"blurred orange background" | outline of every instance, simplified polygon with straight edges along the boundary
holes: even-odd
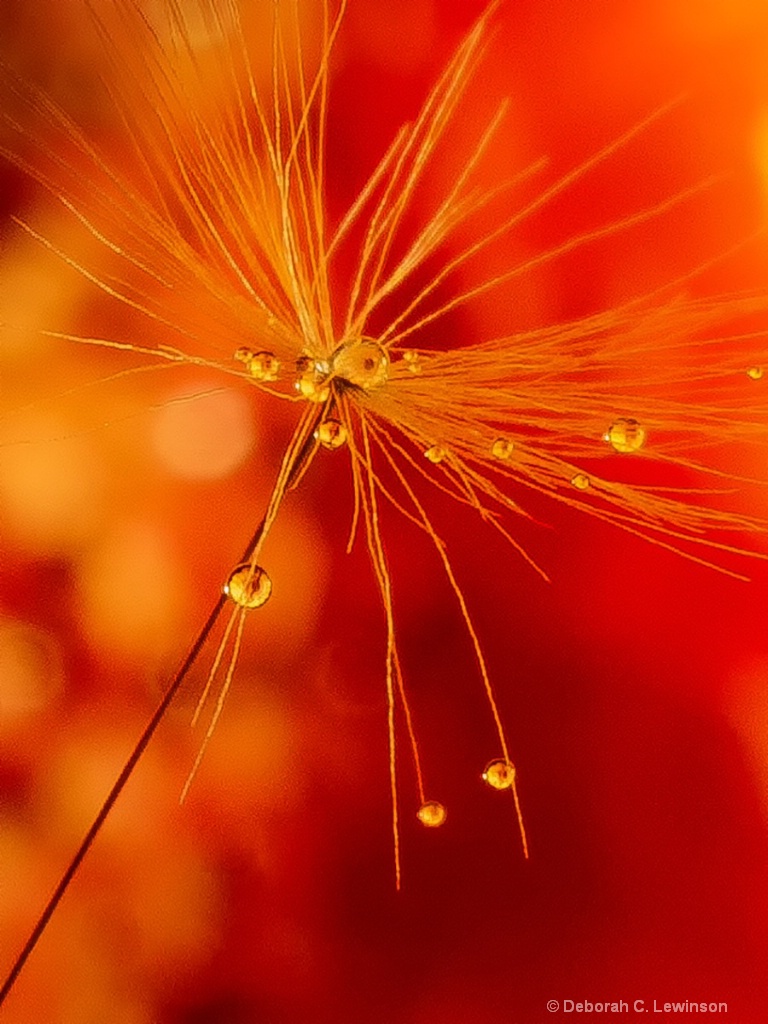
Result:
[[[223,717],[185,805],[177,800],[201,739],[188,724],[214,653],[211,645],[144,758],[3,1010],[8,1021],[318,1024],[534,1024],[566,1015],[547,1012],[547,1000],[677,1000],[728,1002],[729,1019],[748,1024],[766,1019],[764,952],[768,938],[768,640],[765,627],[768,570],[755,559],[746,585],[560,508],[520,496],[537,520],[510,524],[521,542],[553,579],[546,585],[495,536],[436,492],[430,508],[450,548],[486,653],[518,771],[532,858],[523,861],[511,803],[479,781],[484,764],[499,753],[468,640],[436,555],[394,511],[382,513],[404,664],[430,796],[449,808],[445,827],[427,831],[417,823],[415,785],[403,742],[401,768],[403,890],[395,893],[388,789],[383,617],[362,540],[345,556],[353,495],[343,452],[320,458],[286,504],[264,555],[275,596],[247,628],[245,649]],[[0,370],[0,973],[5,973],[258,521],[290,430],[293,411],[190,367],[124,375],[124,355],[39,337],[38,329],[103,334],[122,327],[123,312],[9,221],[3,231],[0,320],[25,329],[3,332]],[[683,102],[466,272],[466,282],[717,175],[717,182],[660,222],[622,233],[516,280],[450,321],[453,344],[591,313],[674,279],[749,238],[765,223],[768,190],[768,10],[763,0],[552,1],[510,0],[495,13],[490,48],[427,183],[437,196],[459,173],[482,124],[505,96],[511,110],[481,175],[490,186],[546,155],[543,187],[663,104],[684,93]],[[329,113],[328,204],[340,217],[402,122],[415,116],[428,89],[485,4],[476,0],[351,0],[334,57]],[[0,13],[3,55],[105,139],[114,129],[90,100],[100,54],[79,0],[40,13],[15,0]],[[68,238],[67,216],[14,167],[0,170],[2,205],[48,236]],[[702,293],[766,286],[766,241],[748,241],[693,284]],[[768,516],[765,490],[749,488],[733,501]],[[738,470],[768,478],[759,457]]]

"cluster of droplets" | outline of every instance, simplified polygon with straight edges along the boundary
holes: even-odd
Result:
[[[243,363],[249,371],[252,377],[260,383],[270,383],[278,380],[281,364],[275,353],[268,351],[255,351],[243,345],[235,353],[235,359]]]

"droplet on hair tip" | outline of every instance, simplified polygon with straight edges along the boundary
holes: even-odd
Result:
[[[500,437],[494,441],[491,449],[491,453],[494,458],[500,461],[507,461],[512,455],[515,446],[513,441],[509,439]]]
[[[758,365],[754,365],[747,369],[746,374],[750,379],[756,381],[762,379],[764,372],[764,368]]]
[[[348,435],[346,426],[341,422],[335,419],[327,419],[317,427],[314,433],[315,439],[326,448],[332,450],[338,449],[346,444]]]
[[[224,587],[224,593],[236,604],[245,609],[253,609],[261,607],[268,601],[272,591],[272,582],[269,576],[263,568],[249,563],[242,563],[235,568],[230,575]]]
[[[433,445],[424,451],[424,455],[427,460],[434,464],[439,464],[445,458],[446,452],[440,445]]]
[[[619,418],[611,424],[608,430],[603,436],[603,440],[610,445],[617,453],[630,453],[638,451],[646,441],[646,431],[636,419],[630,418]]]
[[[498,759],[490,762],[486,767],[482,774],[483,779],[492,789],[501,790],[512,788],[516,775],[516,771],[515,766],[510,762],[502,759]]]
[[[416,815],[419,821],[426,827],[433,828],[438,827],[444,824],[447,817],[447,812],[445,806],[436,801],[427,801],[419,807]]]
[[[578,473],[572,477],[570,481],[571,485],[577,489],[582,490],[587,490],[591,484],[590,477],[583,473]]]

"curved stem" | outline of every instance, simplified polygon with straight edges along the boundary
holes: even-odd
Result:
[[[134,747],[126,762],[40,915],[24,946],[16,958],[0,990],[0,1007],[4,1002],[54,914],[81,864],[134,771],[139,761],[186,677],[200,654],[228,599],[222,591],[185,658]],[[311,429],[303,444],[292,461],[287,473],[285,487],[287,491],[305,467],[315,443]],[[240,560],[242,562],[248,561],[261,541],[267,525],[269,512],[267,512],[252,536]]]

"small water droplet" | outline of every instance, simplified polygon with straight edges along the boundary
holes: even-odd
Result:
[[[273,352],[265,351],[260,351],[253,354],[251,358],[248,362],[248,367],[252,376],[257,380],[263,382],[272,382],[277,380],[280,368],[280,362]]]
[[[619,418],[611,424],[608,430],[603,436],[603,440],[612,446],[615,451],[622,453],[634,453],[642,447],[646,439],[646,431],[636,419],[630,418]]]
[[[272,591],[272,582],[266,571],[259,566],[255,566],[248,563],[242,563],[235,568],[230,575],[224,587],[224,593],[243,608],[252,609],[260,607],[268,601]]]
[[[498,790],[502,790],[511,788],[514,782],[516,774],[515,766],[512,763],[502,759],[498,759],[490,762],[486,767],[482,774],[483,780],[492,788]]]
[[[380,387],[387,381],[389,374],[389,358],[385,349],[372,339],[361,339],[341,345],[334,354],[331,361],[331,370],[334,376],[349,384],[367,391]]]
[[[420,355],[415,350],[407,350],[402,353],[402,359],[411,373],[416,374],[420,374],[422,370],[422,364]]]
[[[756,365],[749,368],[746,372],[747,376],[751,379],[756,381],[762,379],[764,372],[764,367]]]
[[[334,450],[344,446],[347,440],[348,434],[346,426],[341,422],[335,419],[327,419],[319,425],[314,434],[315,439],[326,448]]]
[[[434,445],[425,450],[424,455],[427,460],[434,464],[439,464],[445,458],[446,452],[440,445]]]
[[[248,365],[253,358],[255,354],[251,348],[247,346],[241,346],[234,352],[234,359]]]
[[[493,457],[501,461],[507,461],[512,455],[515,446],[512,440],[505,438],[497,438],[492,445],[491,452]]]
[[[572,486],[580,490],[587,490],[590,486],[591,482],[589,476],[582,473],[578,473],[571,478],[570,482]]]
[[[305,354],[297,360],[296,365],[297,378],[294,383],[295,390],[305,398],[316,403],[323,403],[329,398],[330,388],[327,382],[329,367],[325,361],[315,359]]]
[[[445,806],[436,801],[427,801],[421,805],[417,812],[417,817],[423,825],[430,828],[434,828],[443,825],[447,817],[447,812]]]

